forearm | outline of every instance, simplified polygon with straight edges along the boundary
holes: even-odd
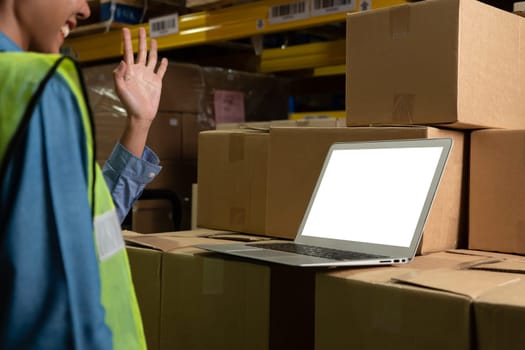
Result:
[[[126,127],[121,138],[120,143],[133,155],[138,158],[142,158],[152,120],[140,119],[129,115]]]

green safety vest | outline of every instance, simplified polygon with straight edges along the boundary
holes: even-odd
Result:
[[[105,321],[112,333],[114,349],[130,350],[135,349],[146,349],[146,345],[140,313],[133,286],[128,259],[119,223],[111,196],[99,166],[95,161],[92,118],[90,112],[79,68],[73,60],[59,55],[14,52],[0,53],[0,78],[4,86],[16,86],[16,89],[5,89],[0,96],[0,105],[6,118],[0,118],[0,162],[8,154],[11,148],[16,146],[16,138],[20,129],[26,127],[32,111],[31,105],[37,100],[45,85],[44,80],[48,79],[56,72],[65,79],[76,97],[81,114],[86,141],[88,178],[88,195],[94,221],[94,240],[97,254],[101,286],[101,302],[105,310]],[[31,72],[27,71],[27,67],[32,67]]]

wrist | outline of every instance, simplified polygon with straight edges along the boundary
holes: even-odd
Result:
[[[128,116],[127,127],[127,128],[132,130],[135,132],[148,132],[151,126],[153,120],[151,119],[146,119],[133,116]]]

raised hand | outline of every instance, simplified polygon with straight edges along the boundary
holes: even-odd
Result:
[[[123,135],[121,142],[129,151],[137,156],[141,157],[147,137],[151,123],[154,119],[158,110],[162,88],[162,80],[167,69],[168,61],[163,57],[157,69],[157,41],[151,38],[150,51],[148,56],[147,47],[146,30],[140,26],[139,33],[138,52],[135,61],[129,28],[123,28],[122,32],[124,51],[124,57],[120,64],[114,71],[114,79],[116,91],[128,114],[128,123]]]
[[[151,39],[151,48],[148,56],[147,49],[146,30],[142,27],[139,28],[139,41],[137,58],[135,63],[130,31],[126,27],[122,30],[124,49],[124,59],[114,73],[116,90],[128,113],[129,117],[147,120],[153,120],[157,112],[159,104],[162,87],[162,79],[166,71],[168,62],[164,57],[156,71],[155,71],[157,63],[157,43],[155,39]]]

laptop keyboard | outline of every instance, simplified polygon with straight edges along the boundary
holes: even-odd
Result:
[[[386,256],[376,255],[357,252],[344,251],[336,249],[326,248],[301,244],[291,243],[273,243],[251,244],[246,245],[263,248],[287,252],[310,256],[312,256],[336,260],[363,260],[383,258],[387,258]]]

